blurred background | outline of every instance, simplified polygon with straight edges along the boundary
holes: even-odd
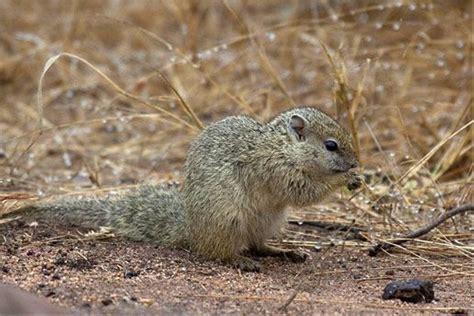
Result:
[[[369,200],[377,196],[378,186],[393,185],[406,171],[435,147],[472,119],[472,1],[230,1],[38,1],[0,0],[0,190],[5,192],[24,191],[40,196],[89,189],[127,185],[148,181],[179,179],[187,148],[196,131],[194,123],[183,107],[180,96],[205,125],[230,115],[247,114],[264,121],[293,105],[316,105],[345,124],[357,139],[370,190],[367,194]],[[402,185],[395,187],[408,204],[429,204],[434,207],[459,203],[469,198],[472,187],[472,127],[465,129],[447,142]],[[94,66],[96,71],[75,57],[62,56],[48,69],[43,81],[43,133],[39,133],[37,103],[36,99],[40,76],[48,59],[64,52],[79,56]],[[164,114],[155,107],[171,112],[181,119]],[[97,69],[112,80],[113,85],[98,74]],[[130,94],[126,97],[117,86]]]

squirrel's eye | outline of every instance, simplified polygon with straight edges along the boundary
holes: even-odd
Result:
[[[326,140],[324,143],[325,146],[328,151],[337,151],[338,149],[338,145],[335,141],[331,140]]]

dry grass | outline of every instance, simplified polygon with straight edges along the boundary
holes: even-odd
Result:
[[[0,187],[4,212],[11,210],[22,199],[111,188],[116,189],[146,181],[178,180],[189,142],[201,126],[229,115],[245,113],[264,120],[294,104],[314,104],[336,117],[350,130],[368,178],[366,187],[351,198],[346,191],[311,210],[298,210],[294,216],[362,227],[367,230],[366,238],[375,242],[418,227],[443,210],[472,200],[473,171],[472,106],[473,71],[472,64],[472,1],[388,1],[383,2],[297,1],[152,1],[0,1],[0,157]],[[414,256],[473,256],[472,216],[466,214],[445,224],[425,239],[399,249]],[[297,234],[288,243],[313,247],[325,246],[330,241],[313,241],[314,237]],[[343,247],[369,247],[368,243],[343,241]]]

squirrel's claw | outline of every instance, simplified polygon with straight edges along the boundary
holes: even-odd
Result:
[[[363,176],[354,172],[351,172],[349,176],[349,180],[347,184],[347,188],[352,191],[353,190],[360,188],[363,182]]]
[[[234,261],[234,266],[240,270],[246,272],[259,272],[261,271],[261,267],[260,263],[247,257],[241,256],[239,258]]]
[[[297,250],[288,250],[290,251],[285,251],[284,256],[287,259],[294,263],[302,263],[306,261],[309,257],[309,256],[306,252]]]

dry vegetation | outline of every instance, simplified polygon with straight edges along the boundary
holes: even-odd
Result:
[[[472,1],[225,1],[33,1],[1,0],[0,5],[0,186],[3,215],[26,200],[62,194],[74,194],[109,189],[118,190],[147,181],[179,180],[187,146],[199,127],[229,115],[246,114],[265,120],[293,105],[315,105],[338,118],[354,134],[368,184],[353,196],[345,191],[310,209],[293,211],[296,222],[314,220],[360,227],[366,241],[350,240],[334,233],[321,233],[291,225],[282,239],[275,242],[323,251],[317,262],[328,253],[325,249],[338,249],[331,255],[344,257],[344,251],[365,251],[374,243],[417,228],[448,209],[472,201],[473,177],[473,133]],[[424,238],[397,247],[393,260],[403,260],[438,268],[433,272],[464,280],[471,290],[474,272],[469,264],[474,255],[473,216],[463,214],[445,223]],[[309,292],[296,281],[288,281],[286,293],[295,288]],[[323,274],[326,264],[305,272]],[[273,305],[247,311],[274,311]],[[37,101],[41,73],[42,99]],[[0,273],[0,279],[15,280]],[[214,310],[206,304],[201,310]],[[277,303],[285,302],[283,293]],[[34,288],[18,281],[24,288]]]

